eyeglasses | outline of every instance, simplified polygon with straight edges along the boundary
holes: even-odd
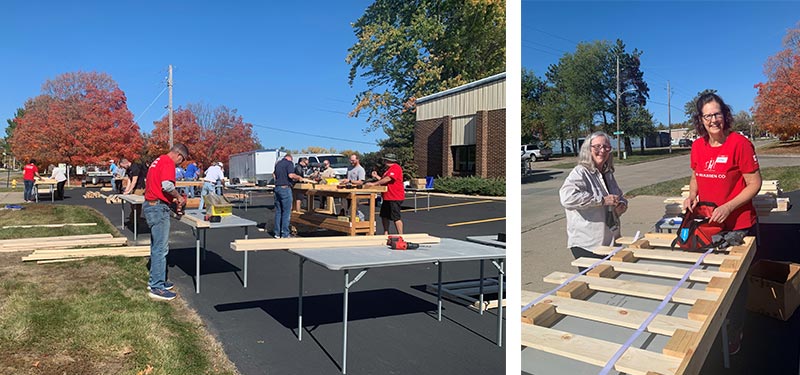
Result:
[[[596,151],[604,150],[605,151],[609,151],[613,148],[611,146],[605,145],[601,145],[597,144],[599,145],[590,145],[592,146],[590,147]]]
[[[718,118],[722,119],[723,118],[723,114],[718,112],[718,113],[702,115],[702,118],[707,121],[710,121],[718,117]]]

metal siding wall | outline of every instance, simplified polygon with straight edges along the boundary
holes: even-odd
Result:
[[[474,115],[473,116],[454,118],[452,120],[451,146],[470,145],[476,144],[476,119]]]
[[[416,121],[420,121],[435,118],[439,118],[448,115],[455,117],[470,115],[480,110],[488,110],[501,109],[505,108],[505,80],[493,82],[484,86],[478,87],[424,103],[417,107]]]

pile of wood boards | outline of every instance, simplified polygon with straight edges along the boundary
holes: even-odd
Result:
[[[772,212],[785,212],[791,207],[791,203],[789,197],[784,197],[778,180],[763,180],[761,188],[759,192],[753,199],[753,203],[759,216],[763,216],[768,215]],[[670,198],[664,201],[668,205],[674,203],[682,204],[684,198],[688,197],[690,188],[688,184],[682,187],[682,198]]]
[[[93,191],[87,191],[83,196],[83,198],[87,199],[98,198],[107,198],[107,196],[99,192]]]
[[[119,204],[123,203],[122,199],[121,199],[116,195],[118,194],[109,194],[105,199],[107,204]]]
[[[149,246],[125,246],[128,240],[124,237],[114,237],[110,234],[96,234],[92,235],[80,235],[53,237],[25,238],[18,239],[0,240],[0,252],[9,252],[32,251],[29,255],[22,257],[22,261],[37,261],[37,263],[47,263],[59,261],[77,260],[95,256],[124,256],[128,257],[141,256],[149,256]]]
[[[418,189],[422,189],[426,188],[426,179],[424,178],[414,178],[416,179],[411,179],[409,185],[410,188]]]

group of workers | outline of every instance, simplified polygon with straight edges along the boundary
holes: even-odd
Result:
[[[287,154],[281,160],[277,162],[274,170],[275,186],[274,191],[275,201],[274,238],[291,238],[290,218],[292,209],[299,212],[301,208],[302,196],[296,196],[293,202],[292,189],[295,183],[315,178],[320,179],[335,178],[335,171],[328,160],[324,160],[322,171],[317,175],[309,173],[308,159],[301,156],[295,165],[291,154]],[[371,174],[373,181],[367,182],[365,169],[361,165],[357,154],[352,154],[349,159],[351,165],[344,180],[339,181],[339,185],[362,186],[387,186],[387,191],[382,194],[382,202],[380,215],[385,235],[389,233],[390,223],[394,223],[398,234],[403,234],[403,225],[400,207],[405,195],[402,170],[394,154],[385,154],[382,159],[386,167],[384,174],[380,176],[375,170]],[[356,209],[354,206],[346,209]]]
[[[36,159],[30,159],[28,164],[23,167],[23,180],[24,188],[23,197],[25,203],[32,203],[37,199],[34,192],[34,187],[37,179],[42,179],[37,166],[36,165]],[[67,178],[64,169],[50,165],[48,169],[52,172],[50,178],[56,181],[56,190],[52,192],[54,200],[64,200],[64,189]]]

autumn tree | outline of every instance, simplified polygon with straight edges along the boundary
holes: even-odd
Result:
[[[783,40],[784,49],[769,57],[765,65],[764,71],[768,81],[754,85],[758,90],[753,110],[755,122],[762,128],[777,136],[782,140],[787,140],[800,134],[800,22],[798,22],[797,27],[789,30]]]
[[[254,150],[261,147],[253,132],[251,123],[246,123],[241,116],[237,114],[237,110],[221,106],[215,108],[202,104],[189,104],[184,108],[178,108],[173,114],[173,143],[184,143],[189,149],[191,159],[198,161],[205,165],[215,161],[227,162],[232,154]],[[166,116],[160,120],[154,123],[154,130],[148,139],[147,153],[150,158],[154,158],[168,151],[169,147],[169,124],[168,117]]]
[[[126,96],[109,74],[79,71],[60,75],[43,83],[41,95],[26,101],[24,111],[15,117],[16,127],[9,141],[13,153],[20,159],[35,158],[42,164],[65,162],[72,165],[83,164],[100,163],[112,158],[126,157],[134,159],[138,158],[143,143],[138,125],[134,123],[132,113],[128,110]]]
[[[365,79],[366,88],[357,94],[351,116],[367,115],[368,131],[382,129],[389,138],[379,142],[383,151],[396,153],[404,167],[411,167],[415,102],[417,98],[487,77],[505,71],[505,0],[376,0],[353,25],[357,41],[348,51],[346,61],[350,66],[349,83],[352,87],[357,79]]]

